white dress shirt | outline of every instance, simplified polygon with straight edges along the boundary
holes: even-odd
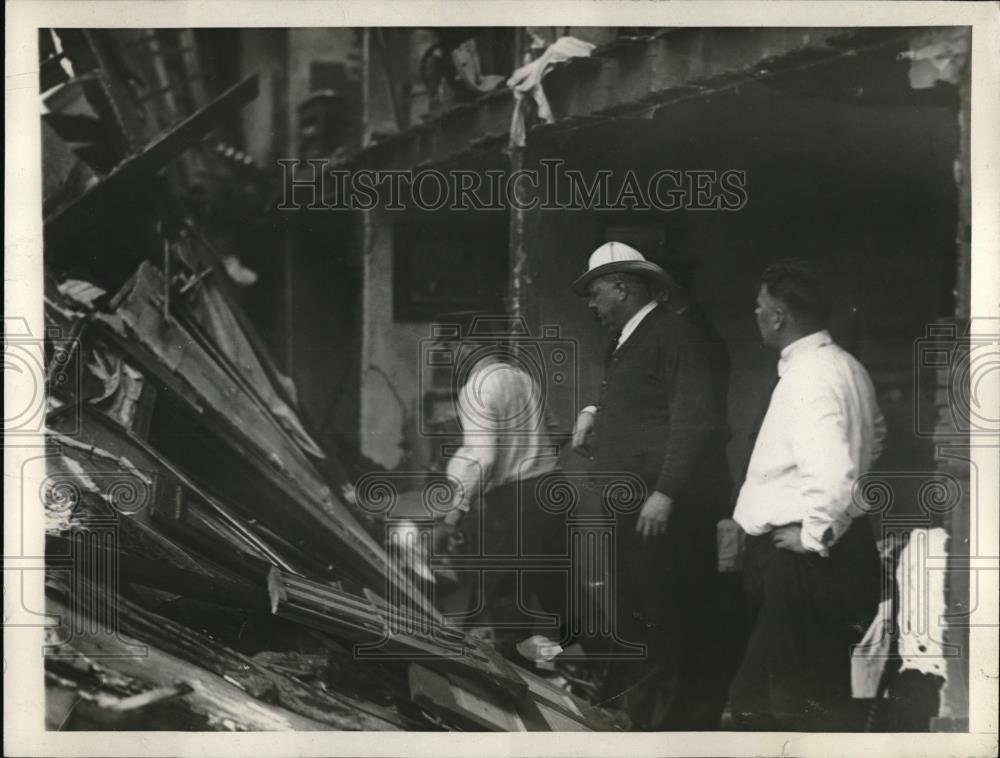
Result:
[[[459,395],[457,405],[458,414],[463,430],[463,445],[448,462],[447,473],[457,481],[458,487],[453,504],[465,511],[482,495],[497,487],[516,481],[523,481],[550,472],[557,467],[559,450],[549,437],[549,419],[545,411],[542,393],[537,383],[523,370],[504,362],[487,358],[474,367]]]
[[[785,524],[802,523],[802,544],[809,550],[824,555],[862,512],[852,500],[854,482],[868,470],[881,451],[885,428],[869,374],[857,360],[834,342],[826,330],[803,337],[782,350],[778,366],[779,377],[752,453],[745,482],[739,495],[733,517],[749,535],[760,535]]]
[[[643,306],[626,322],[621,331],[617,341],[616,350],[620,348],[627,340],[646,316],[650,312],[659,304],[654,299]]]
[[[626,323],[623,327],[617,340],[616,351],[622,346],[635,330],[641,322],[659,303],[654,300],[641,307]],[[597,410],[597,405],[589,405],[580,410],[581,413],[587,413],[596,414]]]

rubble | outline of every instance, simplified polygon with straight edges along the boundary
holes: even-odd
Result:
[[[159,170],[186,155],[217,121],[252,99],[258,86],[252,79],[236,85],[156,135],[122,132],[124,124],[100,122],[110,103],[135,106],[108,75],[99,93],[85,88],[67,102],[96,104],[87,117],[118,134],[122,152],[85,184],[56,128],[46,129],[46,142],[68,165],[61,175],[52,175],[46,224],[46,315],[49,361],[46,476],[40,491],[46,514],[46,611],[59,619],[46,637],[47,728],[51,729],[284,730],[364,730],[613,728],[600,711],[584,716],[583,702],[503,659],[486,643],[447,623],[424,591],[429,579],[387,558],[381,521],[362,513],[351,497],[354,482],[328,435],[315,435],[301,418],[291,382],[277,371],[232,294],[247,278],[232,268],[233,254],[221,254],[181,202],[184,178],[153,179]],[[149,247],[124,255],[114,236],[117,203],[147,181],[142,198],[151,202],[134,221]],[[113,36],[89,33],[67,36],[67,50],[108,49]],[[106,260],[73,260],[80,247],[99,248],[104,239]],[[463,702],[489,702],[491,717],[471,717]],[[65,87],[78,89],[77,77],[98,75],[100,66],[88,72],[67,73]],[[49,95],[50,121],[59,125],[58,97]],[[452,695],[448,704],[427,693],[443,687]]]

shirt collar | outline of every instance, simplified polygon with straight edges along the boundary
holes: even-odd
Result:
[[[808,353],[832,343],[832,338],[827,330],[821,330],[796,340],[782,349],[778,363],[778,376],[782,377],[796,357]]]
[[[617,347],[621,347],[638,326],[645,316],[657,306],[657,301],[654,300],[649,302],[637,311],[626,323],[622,329],[617,342]]]

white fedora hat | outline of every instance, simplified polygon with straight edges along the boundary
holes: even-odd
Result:
[[[660,266],[648,260],[638,251],[624,243],[612,241],[603,244],[590,255],[587,271],[573,282],[572,289],[577,295],[586,296],[588,285],[596,278],[615,273],[630,273],[644,276],[669,289],[677,286],[672,277]]]

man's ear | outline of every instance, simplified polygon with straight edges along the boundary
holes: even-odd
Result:
[[[787,322],[787,314],[781,306],[776,306],[773,310],[773,327],[775,331],[781,330]]]

